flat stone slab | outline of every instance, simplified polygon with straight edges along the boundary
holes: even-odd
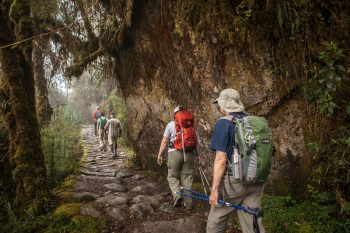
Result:
[[[108,173],[116,173],[117,169],[113,168],[105,168],[100,170],[103,172]]]
[[[107,195],[109,196],[99,198],[95,201],[98,203],[112,206],[121,205],[126,205],[130,199],[130,198],[118,196]]]
[[[96,160],[94,159],[87,159],[83,162],[86,163],[96,163]]]
[[[138,203],[143,203],[148,202],[153,206],[158,206],[160,205],[160,201],[163,199],[162,196],[151,196],[143,195],[139,195],[134,198],[133,199],[133,203],[137,204]]]
[[[90,190],[89,186],[85,183],[80,181],[77,181],[73,186],[73,190],[76,191],[90,191]]]
[[[106,214],[113,218],[114,220],[119,221],[123,221],[127,219],[128,217],[127,213],[126,213],[122,210],[118,208],[112,207],[110,207],[106,209]]]
[[[110,190],[120,192],[126,192],[127,190],[127,188],[123,185],[116,183],[108,183],[110,184],[105,184],[104,187]]]
[[[146,175],[143,175],[137,174],[133,176],[132,179],[133,180],[140,180],[146,177]]]
[[[144,186],[136,186],[138,187],[134,187],[132,190],[132,192],[142,192],[144,190]]]
[[[134,174],[126,172],[121,172],[117,174],[116,177],[121,178],[128,178],[133,176]]]
[[[115,177],[116,173],[115,175],[115,172],[96,172],[85,169],[82,169],[79,171],[83,174],[93,176],[111,177]]]
[[[95,218],[99,218],[101,217],[101,213],[92,206],[90,205],[81,205],[80,209],[80,213],[81,215],[85,215],[90,216]]]
[[[99,166],[94,164],[95,165],[83,164],[80,166],[85,169],[92,170],[94,170],[95,171],[100,169]]]
[[[72,192],[71,195],[73,198],[83,201],[90,201],[95,200],[95,199],[100,197],[101,196],[92,193],[86,192]]]
[[[122,180],[116,177],[105,177],[97,176],[93,176],[83,175],[83,174],[79,176],[78,175],[78,179],[83,181],[90,180],[97,180],[101,182],[115,183],[122,184]]]
[[[175,213],[179,210],[178,209],[174,207],[173,203],[165,203],[161,205],[159,209],[161,211],[167,213]]]
[[[102,164],[104,165],[100,165],[98,166],[102,168],[107,167],[112,167],[115,165],[113,164]],[[114,169],[115,171],[115,168]]]
[[[133,205],[130,209],[130,213],[132,216],[141,218],[154,213],[154,211],[151,204],[148,202],[144,202],[146,203],[138,203]]]

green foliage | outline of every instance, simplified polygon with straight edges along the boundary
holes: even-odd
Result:
[[[350,212],[346,211],[350,201],[348,194],[348,189],[350,182],[350,126],[342,126],[337,129],[337,138],[330,139],[329,144],[321,146],[315,143],[308,143],[308,148],[313,156],[314,163],[310,180],[310,184],[308,186],[308,190],[312,198],[319,203],[325,203],[332,204],[339,207],[336,212],[338,215],[343,217],[350,216]]]
[[[316,142],[309,142],[311,143],[307,143],[306,145],[308,149],[308,150],[312,152],[312,154],[317,155],[319,153],[320,149],[319,143],[318,145]]]
[[[79,159],[82,154],[82,149],[79,142],[80,138],[81,116],[73,105],[68,104],[66,105],[62,105],[55,108],[50,125],[46,127],[42,130],[42,141],[49,182],[53,186],[57,185],[60,182],[68,175],[72,173],[79,164]]]
[[[342,79],[342,74],[345,70],[341,63],[342,58],[344,57],[343,50],[339,48],[337,44],[332,42],[326,45],[326,49],[319,53],[318,59],[318,63],[310,72],[311,77],[308,81],[306,88],[306,93],[309,101],[317,104],[321,113],[324,113],[329,116],[334,113],[334,109],[339,107],[334,100],[334,96],[338,86]]]
[[[262,202],[264,212],[263,221],[266,232],[275,233],[285,232],[294,233],[304,232],[303,233],[345,232],[349,232],[350,229],[347,222],[341,219],[338,219],[333,216],[334,209],[335,207],[331,205],[327,205],[321,201],[321,203],[314,199],[302,202],[298,202],[287,196],[274,196],[264,195]]]

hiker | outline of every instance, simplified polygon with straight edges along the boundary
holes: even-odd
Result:
[[[93,120],[94,124],[94,133],[96,137],[97,135],[97,121],[98,119],[101,115],[100,107],[98,106],[95,112],[92,113],[91,118]]]
[[[101,116],[97,121],[97,128],[99,135],[100,150],[102,151],[106,151],[106,141],[107,141],[106,137],[107,135],[104,129],[106,124],[108,120],[104,112],[101,112]]]
[[[179,207],[182,205],[183,197],[179,194],[174,193],[176,192],[180,192],[180,188],[183,187],[191,190],[193,181],[193,175],[195,155],[195,149],[197,141],[195,130],[193,124],[193,116],[191,112],[187,111],[186,112],[182,106],[177,106],[174,110],[174,119],[166,126],[160,146],[157,159],[157,163],[161,166],[163,161],[162,155],[168,146],[168,159],[167,163],[168,169],[168,174],[167,179],[174,198],[174,207]],[[185,203],[186,209],[191,210],[193,207],[192,202],[192,198],[185,197]]]
[[[234,148],[235,136],[235,125],[232,121],[233,118],[241,119],[245,116],[244,107],[240,99],[239,93],[233,89],[224,89],[220,94],[218,99],[213,102],[219,105],[218,109],[224,117],[217,121],[214,129],[210,147],[215,153],[215,159],[213,169],[213,179],[211,193],[209,202],[212,206],[209,214],[206,229],[208,233],[217,233],[226,232],[227,226],[231,213],[237,209],[231,207],[218,205],[218,199],[223,199],[228,202],[239,204],[252,208],[260,208],[261,202],[261,198],[263,191],[264,183],[246,185],[239,179],[233,176],[233,172],[229,165],[229,161],[231,161]],[[241,228],[243,233],[248,233],[255,232],[253,225],[253,216],[242,211],[237,211],[238,216]],[[257,221],[261,233],[265,232],[264,228],[260,217]],[[224,119],[228,118],[232,120]]]
[[[117,139],[122,136],[121,135],[122,131],[120,122],[117,118],[116,120],[115,114],[111,114],[111,119],[108,120],[104,128],[107,132],[108,130],[108,143],[112,154],[112,158],[116,158],[117,156]]]

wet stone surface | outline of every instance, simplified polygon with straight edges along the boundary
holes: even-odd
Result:
[[[96,218],[107,218],[107,228],[103,232],[133,233],[142,232],[172,233],[181,232],[205,232],[205,217],[198,217],[198,211],[202,214],[203,210],[193,211],[188,211],[183,207],[174,209],[172,196],[167,184],[159,183],[156,179],[149,177],[145,171],[128,169],[125,167],[124,162],[128,157],[128,153],[118,150],[118,157],[113,159],[110,151],[102,152],[99,149],[99,144],[98,139],[93,133],[93,126],[84,126],[82,132],[82,140],[88,153],[82,161],[79,175],[76,182],[73,187],[72,197],[82,202],[80,211],[82,215],[87,215]]]

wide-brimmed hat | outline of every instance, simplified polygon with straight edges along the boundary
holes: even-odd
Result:
[[[235,89],[229,88],[221,91],[219,97],[212,103],[218,103],[221,108],[225,111],[229,113],[234,112],[240,112],[244,111],[244,107],[240,99],[240,95],[239,94]]]

